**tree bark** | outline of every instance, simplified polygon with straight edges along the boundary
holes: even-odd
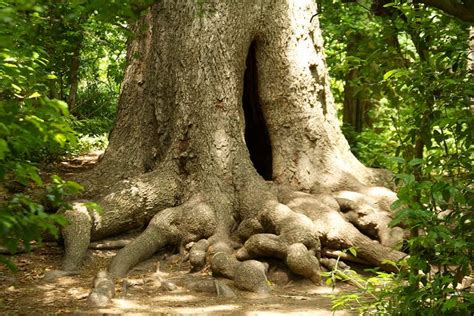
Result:
[[[145,231],[118,254],[109,267],[110,278],[124,276],[131,267],[167,244],[181,246],[195,242],[190,251],[191,262],[196,268],[208,263],[215,274],[233,278],[237,287],[258,292],[268,290],[261,258],[273,257],[285,262],[291,271],[319,283],[319,261],[321,248],[341,249],[352,246],[360,247],[360,260],[385,267],[383,259],[399,260],[404,254],[386,247],[399,240],[400,231],[371,221],[387,223],[390,219],[389,205],[395,200],[394,192],[375,186],[384,182],[383,173],[363,166],[352,154],[339,128],[325,64],[322,39],[314,1],[216,1],[205,1],[203,9],[191,1],[160,1],[133,27],[136,35],[128,50],[128,65],[123,82],[116,125],[110,136],[110,144],[99,166],[86,176],[90,185],[90,195],[104,207],[103,215],[68,212],[74,226],[90,227],[90,233],[77,234],[78,229],[65,229],[66,251],[64,268],[77,270],[89,242],[134,228],[146,226]],[[357,228],[345,215],[351,210],[364,214],[376,214]],[[373,240],[362,232],[364,225],[371,228]]]
[[[343,112],[343,122],[344,126],[350,127],[354,132],[361,133],[365,127],[369,125],[370,120],[368,114],[370,107],[370,103],[365,97],[364,99],[363,91],[358,91],[358,87],[354,86],[356,81],[359,77],[359,68],[353,68],[347,73],[345,81],[344,89]]]
[[[457,0],[421,0],[420,2],[432,7],[439,9],[446,13],[459,19],[465,22],[474,23],[474,0],[455,1]]]
[[[471,26],[469,30],[469,43],[468,60],[467,64],[468,70],[470,73],[474,75],[474,26]],[[470,95],[472,96],[469,96],[469,104],[471,113],[474,114],[474,95]]]
[[[70,86],[68,98],[68,103],[69,109],[72,114],[76,114],[76,103],[79,80],[80,57],[82,42],[82,36],[78,41],[74,47],[70,67],[70,71],[69,76]]]

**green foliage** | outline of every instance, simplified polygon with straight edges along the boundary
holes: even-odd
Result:
[[[381,161],[377,158],[378,154],[367,154],[366,148],[386,156],[401,156],[409,160],[415,157],[415,141],[420,138],[430,150],[432,130],[427,124],[438,119],[460,119],[468,114],[467,103],[474,90],[472,76],[467,69],[467,50],[468,26],[423,6],[415,10],[410,2],[399,5],[393,3],[377,10],[373,8],[375,1],[361,1],[354,4],[345,4],[338,1],[322,1],[321,22],[326,45],[327,60],[331,75],[336,102],[342,107],[345,97],[344,88],[350,85],[355,91],[355,96],[364,100],[370,105],[364,114],[367,118],[365,135],[358,135],[346,126],[344,130],[353,150],[363,162],[371,166],[396,167],[389,160]],[[381,141],[382,135],[386,142]]]
[[[82,192],[83,188],[75,182],[65,181],[54,175],[51,182],[47,187],[47,203],[40,203],[34,200],[29,195],[20,193],[14,194],[10,199],[5,202],[0,204],[0,246],[4,247],[11,253],[15,253],[21,243],[27,251],[30,251],[30,241],[41,241],[44,233],[46,232],[57,238],[59,233],[59,227],[66,224],[64,217],[58,214],[48,214],[45,208],[45,204],[58,209],[62,207],[68,207],[65,198]],[[5,263],[11,270],[16,268],[5,256],[0,256],[0,263]]]
[[[333,311],[341,309],[354,311],[361,315],[369,314],[388,315],[392,314],[389,310],[393,307],[391,291],[401,284],[395,273],[389,273],[381,272],[375,269],[368,270],[373,276],[367,277],[360,274],[356,271],[351,269],[340,269],[338,265],[341,257],[338,257],[334,269],[330,271],[321,273],[322,277],[326,277],[326,285],[330,285],[334,288],[338,282],[344,282],[352,284],[356,289],[345,293],[328,295],[331,298]],[[354,247],[342,251],[343,253],[350,252],[352,256],[357,256],[357,251]],[[399,267],[396,263],[387,261],[386,263],[395,266],[399,271]]]
[[[67,206],[66,199],[83,191],[77,183],[62,180],[56,176],[44,182],[37,165],[47,159],[54,159],[66,153],[83,151],[99,145],[103,147],[107,140],[102,136],[93,139],[83,136],[78,143],[75,128],[86,134],[100,135],[109,130],[114,117],[115,107],[124,64],[127,24],[137,17],[152,1],[141,0],[119,1],[97,1],[77,0],[71,1],[21,0],[17,1],[0,0],[0,191],[4,197],[0,205],[0,246],[14,253],[21,243],[28,251],[31,240],[40,240],[44,231],[57,237],[59,227],[65,224],[64,218],[54,212]],[[79,66],[79,75],[83,78],[79,87],[79,106],[76,114],[82,121],[77,121],[69,114],[68,105],[63,101],[68,99],[73,78],[73,57],[78,49],[82,56],[82,61]],[[6,258],[1,257],[0,261],[12,267]],[[95,205],[88,206],[97,209]]]
[[[461,282],[464,276],[470,276],[472,269],[474,242],[473,202],[472,175],[468,174],[471,170],[462,168],[468,161],[467,157],[461,157],[453,164],[448,161],[453,155],[432,155],[423,160],[414,159],[404,164],[407,170],[422,166],[424,171],[423,175],[417,180],[413,174],[401,173],[397,177],[402,184],[398,194],[399,200],[392,206],[398,210],[392,224],[402,223],[405,227],[413,232],[412,236],[407,243],[408,252],[411,256],[406,260],[407,268],[400,273],[399,279],[408,281],[404,285],[394,288],[394,294],[397,299],[392,303],[397,306],[403,306],[409,310],[416,311],[425,311],[432,314],[440,313],[454,315],[466,315],[474,306],[474,297],[472,293],[457,289],[457,284]],[[440,169],[439,165],[446,165],[447,162],[453,170]]]
[[[454,287],[449,272],[441,275],[427,271],[425,262],[423,270],[413,271],[414,266],[412,256],[397,263],[387,262],[397,268],[398,273],[388,273],[379,271],[375,269],[367,269],[365,273],[361,274],[351,269],[342,270],[335,267],[332,271],[321,273],[326,278],[326,284],[335,286],[337,282],[347,282],[356,288],[340,293],[328,295],[332,302],[332,310],[350,310],[362,315],[468,315],[473,306],[473,296],[471,292],[459,290]]]
[[[77,104],[76,113],[77,118],[73,122],[74,130],[80,134],[85,135],[98,135],[108,133],[111,129],[114,121],[118,99],[118,88],[114,90],[107,89],[103,84],[96,84],[88,82],[84,88],[80,90],[78,95],[79,99]]]
[[[354,285],[356,289],[345,293],[328,295],[332,301],[332,307],[333,311],[344,309],[356,312],[360,315],[395,315],[397,310],[393,310],[393,305],[392,300],[395,298],[393,290],[397,287],[402,285],[394,273],[388,273],[377,271],[372,271],[374,276],[367,277],[362,275],[351,269],[343,270],[336,269],[325,274],[331,276],[326,280],[331,280],[330,284],[335,286],[336,282],[346,282]],[[407,314],[407,310],[402,310]]]
[[[89,153],[93,151],[101,150],[105,150],[108,145],[108,136],[107,132],[102,134],[92,135],[84,135],[79,137],[78,143],[72,150],[69,154],[76,155],[81,155]]]
[[[344,130],[354,152],[366,165],[389,168],[397,174],[399,200],[394,205],[396,214],[392,225],[401,225],[413,233],[406,243],[406,250],[410,256],[404,263],[400,263],[400,273],[394,277],[387,291],[382,289],[378,292],[365,288],[365,300],[351,294],[339,297],[339,303],[359,301],[363,310],[372,303],[380,305],[376,309],[378,314],[431,315],[467,315],[474,307],[472,294],[455,288],[463,277],[472,273],[474,227],[472,173],[472,135],[473,116],[469,108],[469,99],[473,97],[474,85],[473,74],[467,70],[467,52],[468,26],[420,4],[415,5],[411,2],[398,1],[377,7],[381,2],[363,1],[350,5],[334,1],[323,2],[321,21],[325,38],[336,101],[342,105],[346,96],[344,87],[355,87],[355,96],[370,101],[369,123],[359,134],[346,125]]]

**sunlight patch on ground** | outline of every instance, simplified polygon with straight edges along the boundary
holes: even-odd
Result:
[[[316,315],[320,316],[331,315],[351,315],[350,313],[344,312],[343,311],[333,312],[328,310],[322,309],[307,309],[307,310],[285,311],[278,312],[272,311],[247,311],[249,312],[242,313],[242,315],[249,316],[266,316],[285,315],[312,316]]]
[[[332,294],[339,293],[340,291],[340,289],[327,286],[321,286],[310,289],[306,290],[307,294]]]
[[[69,288],[71,289],[67,289],[67,293],[76,299],[82,299],[88,297],[90,291],[88,290],[77,288]]]
[[[161,295],[157,297],[153,298],[153,301],[157,301],[176,302],[183,302],[200,300],[201,298],[198,297],[193,295],[183,295],[179,294],[177,295]]]
[[[194,315],[199,314],[203,314],[219,312],[229,312],[237,310],[242,306],[235,304],[226,304],[224,305],[219,305],[194,307],[176,308],[173,310],[177,313],[182,314],[192,314]]]
[[[155,306],[132,301],[124,299],[113,299],[114,306],[110,308],[104,308],[97,311],[100,314],[114,314],[126,312],[129,315],[148,315],[151,313],[158,315],[220,315],[220,313],[228,314],[239,310],[242,306],[235,304],[228,304],[205,306],[174,307],[172,306]],[[239,312],[238,315],[245,314]]]
[[[123,299],[113,299],[114,307],[115,307],[126,310],[150,310],[150,306],[145,304],[138,303],[131,300]]]

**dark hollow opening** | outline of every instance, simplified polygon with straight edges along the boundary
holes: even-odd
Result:
[[[250,46],[246,62],[246,69],[244,74],[243,105],[245,120],[245,139],[250,155],[251,160],[258,173],[266,180],[272,180],[272,155],[271,144],[268,130],[259,100],[258,89],[258,78],[255,51],[256,53],[255,41]]]

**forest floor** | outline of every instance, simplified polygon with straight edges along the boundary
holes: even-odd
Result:
[[[213,279],[209,271],[189,273],[189,264],[181,262],[180,255],[167,255],[163,252],[139,265],[130,272],[125,287],[123,281],[116,283],[116,295],[109,307],[97,309],[88,307],[87,300],[94,278],[98,270],[105,269],[115,251],[91,250],[84,268],[79,275],[62,277],[48,283],[43,278],[46,271],[56,269],[61,265],[62,249],[54,245],[47,245],[28,254],[20,254],[11,258],[18,268],[18,272],[14,273],[0,267],[0,315],[19,314],[29,315],[42,314],[113,314],[206,315],[276,315],[280,314],[291,315],[332,315],[329,295],[343,290],[351,290],[349,285],[339,285],[334,289],[327,286],[317,286],[305,280],[291,282],[284,286],[274,285],[271,293],[267,296],[260,296],[252,293],[235,290],[237,296],[233,298],[217,297]],[[156,261],[161,262],[159,275],[161,280],[177,285],[175,289],[168,289],[152,279],[156,271]],[[350,315],[350,313],[342,311],[334,315]]]
[[[140,264],[130,271],[126,280],[117,281],[115,298],[107,308],[89,308],[87,301],[94,278],[99,270],[105,270],[117,250],[89,250],[84,268],[78,275],[66,276],[47,282],[44,278],[45,272],[60,268],[63,251],[56,243],[46,243],[41,247],[36,248],[30,253],[18,254],[9,258],[18,268],[18,272],[12,272],[0,265],[0,315],[19,314],[29,315],[40,314],[107,314],[206,315],[332,315],[330,295],[343,291],[349,291],[354,288],[347,284],[339,284],[334,288],[327,286],[316,286],[308,280],[294,280],[284,284],[273,284],[271,293],[264,296],[236,290],[232,286],[231,281],[223,279],[218,281],[230,286],[237,296],[229,298],[217,295],[214,280],[209,270],[190,273],[190,264],[177,254],[172,254],[173,249],[165,249],[150,259]],[[67,176],[91,167],[95,164],[100,153],[94,152],[57,165],[60,176]],[[333,315],[351,315],[349,311],[339,311]]]

